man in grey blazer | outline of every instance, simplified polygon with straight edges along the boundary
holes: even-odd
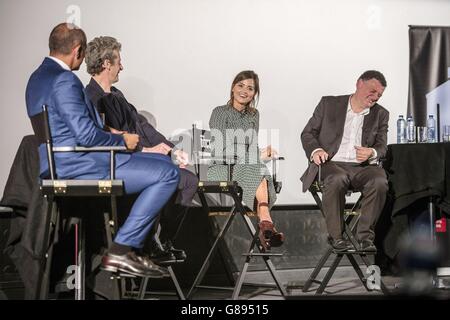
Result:
[[[302,178],[304,192],[309,188],[316,178],[318,171],[318,165],[322,166],[321,175],[323,180],[322,197],[323,206],[330,243],[336,251],[345,251],[353,248],[348,240],[342,239],[343,227],[342,214],[344,210],[346,192],[350,187],[362,192],[363,197],[362,202],[361,215],[357,228],[357,237],[360,242],[361,249],[367,251],[376,251],[373,241],[375,236],[374,227],[385,203],[388,186],[385,171],[377,165],[378,159],[384,157],[387,149],[387,137],[389,112],[376,102],[381,98],[386,86],[386,80],[381,72],[370,70],[363,73],[357,80],[355,94],[340,96],[326,96],[322,98],[301,134],[302,144],[310,163]]]

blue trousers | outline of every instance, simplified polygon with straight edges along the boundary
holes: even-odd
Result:
[[[176,189],[179,181],[179,169],[174,165],[169,157],[158,154],[137,152],[132,154],[130,159],[125,163],[119,158],[124,155],[117,154],[116,178],[124,181],[125,192],[128,194],[140,193],[133,205],[128,217],[123,225],[119,230],[114,240],[116,243],[137,248],[142,248],[144,241],[154,222],[160,210],[165,204]]]

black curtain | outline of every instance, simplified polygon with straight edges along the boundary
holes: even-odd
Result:
[[[426,126],[427,110],[426,94],[438,86],[447,81],[448,77],[447,71],[450,66],[450,27],[428,26],[409,26],[410,67],[408,103],[408,115],[412,115],[415,120],[417,126]]]

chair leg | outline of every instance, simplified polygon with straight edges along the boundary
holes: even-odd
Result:
[[[278,289],[284,298],[285,297],[288,295],[288,294],[286,290],[278,276],[276,272],[276,270],[272,262],[269,257],[265,256],[263,258],[266,265],[271,274],[271,275],[274,280],[276,284]]]
[[[321,270],[325,264],[332,253],[333,252],[333,248],[331,247],[327,249],[327,250],[322,256],[321,258],[308,279],[304,285],[302,289],[302,292],[307,292],[311,286],[314,281],[316,281],[316,279]]]
[[[116,196],[111,196],[111,213],[113,221],[113,226],[112,230],[115,235],[118,229],[118,222],[117,205],[117,201]]]
[[[56,235],[59,216],[57,206],[54,197],[50,196],[47,196],[47,206],[46,221],[45,223],[46,229],[44,233],[44,240],[43,238],[44,248],[45,252],[42,260],[39,273],[39,277],[37,287],[37,295],[40,300],[44,300],[48,299],[49,288],[50,284],[50,276],[53,253],[54,242],[53,240]]]
[[[366,289],[367,291],[371,291],[370,290],[367,286],[367,282],[365,277],[354,256],[352,255],[348,255],[347,257],[352,265],[359,278]]]
[[[141,282],[139,290],[138,297],[139,300],[143,300],[145,297],[146,290],[148,283],[148,277],[143,277],[141,281]]]
[[[104,215],[104,222],[106,237],[106,245],[108,249],[112,244],[113,241],[112,238],[113,231],[111,227],[110,220],[110,214],[107,212],[105,212]]]
[[[104,213],[105,229],[106,233],[107,247],[110,248],[113,242],[113,235],[116,234],[118,226],[117,203],[116,196],[111,195],[110,200],[110,205],[111,213],[106,212]],[[114,291],[117,292],[113,295],[120,299],[124,297],[125,291],[125,280],[120,277],[114,277]]]
[[[264,261],[271,275],[274,280],[277,287],[283,297],[287,296],[287,292],[280,279],[279,278],[275,268],[270,258],[270,254],[266,254],[262,251],[261,246],[257,246],[259,250]],[[259,242],[258,231],[254,227],[250,219],[247,215],[241,205],[240,213],[244,220],[246,226],[253,238],[253,241],[250,250],[252,250],[255,243]],[[247,257],[251,257],[249,254]]]
[[[186,300],[186,299],[177,279],[172,267],[168,266],[167,268],[169,272],[171,278],[174,284],[177,296],[180,300]],[[143,277],[139,287],[138,298],[139,300],[143,300],[145,297],[147,287],[149,278],[147,277]]]
[[[341,260],[343,257],[343,255],[339,253],[336,257],[325,276],[322,281],[320,285],[315,294],[322,294],[327,286],[329,281],[334,273]]]
[[[236,214],[235,206],[233,206],[231,210],[230,214],[226,221],[224,225],[217,236],[207,256],[204,261],[202,266],[195,279],[186,297],[188,299],[191,297],[195,289],[201,282],[211,262],[214,253],[217,246],[219,242],[224,236],[228,230]]]
[[[232,294],[232,300],[238,300],[239,298],[240,292],[242,288],[243,283],[247,272],[251,257],[252,256],[248,255],[242,268],[241,269],[241,270]]]
[[[77,234],[78,232],[77,239],[77,259],[76,263],[77,267],[77,273],[75,291],[75,300],[85,300],[85,267],[86,263],[85,259],[85,251],[86,247],[85,240],[86,233],[84,225],[84,220],[81,217],[77,225]]]
[[[169,272],[171,279],[175,287],[176,293],[179,299],[182,300],[186,300],[186,299],[182,290],[180,286],[176,276],[173,270],[172,266],[168,266],[167,268]],[[161,230],[161,225],[159,225],[157,229],[157,231],[155,235],[155,241],[159,244],[157,245],[161,245],[161,242],[159,237]],[[145,288],[146,290],[146,285]]]
[[[175,287],[176,292],[179,299],[180,300],[186,300],[186,299],[183,292],[181,288],[174,272],[172,266],[168,266],[168,268],[167,268],[169,272],[173,283]]]
[[[252,242],[246,255],[246,258],[243,267],[242,267],[238,278],[235,285],[232,295],[232,300],[238,300],[243,283],[247,272],[248,268],[254,249],[255,246],[257,242],[257,238],[255,235],[252,240]]]

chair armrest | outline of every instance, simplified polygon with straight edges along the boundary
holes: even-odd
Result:
[[[208,164],[214,162],[221,164],[228,165],[233,165],[237,159],[237,156],[231,156],[226,158],[222,157],[218,157],[214,158],[215,157],[210,157],[199,159],[199,163]]]
[[[6,213],[13,213],[14,210],[10,207],[6,206],[0,206],[0,212],[1,214]]]
[[[124,146],[106,146],[86,147],[79,147],[81,146],[69,147],[64,146],[62,147],[53,147],[53,151],[56,152],[100,152],[121,151],[127,151],[127,148]]]
[[[387,158],[385,157],[380,157],[377,162],[376,165],[382,168],[383,168],[383,163],[387,161]]]

